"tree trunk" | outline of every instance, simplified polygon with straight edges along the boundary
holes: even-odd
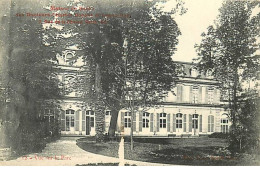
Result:
[[[95,79],[95,89],[96,95],[95,106],[96,130],[96,142],[103,142],[104,140],[104,121],[104,105],[102,101],[102,97],[101,80],[101,76],[100,67],[98,63],[96,64]]]
[[[115,133],[117,125],[118,114],[120,110],[121,109],[112,109],[111,114],[111,118],[110,122],[109,131],[108,130],[109,137],[114,137],[115,135]]]

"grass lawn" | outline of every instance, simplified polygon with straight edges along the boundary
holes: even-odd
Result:
[[[225,139],[202,137],[198,138],[158,138],[156,139],[152,138],[144,140],[142,139],[135,139],[133,152],[130,149],[130,144],[127,137],[125,140],[125,159],[148,162],[184,165],[260,165],[253,163],[253,164],[249,162],[250,160],[243,157],[232,157],[222,151],[218,150],[227,146],[227,142]],[[97,143],[91,138],[82,138],[77,141],[77,145],[84,150],[94,153],[114,157],[118,157],[119,142],[113,141],[114,142]]]

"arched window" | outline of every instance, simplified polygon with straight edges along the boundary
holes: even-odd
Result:
[[[131,112],[125,112],[124,120],[126,121],[124,123],[125,125],[124,124],[125,128],[131,128]]]
[[[142,119],[143,121],[143,128],[149,128],[149,119],[150,113],[146,112],[144,112],[143,115]]]
[[[206,71],[206,78],[208,78],[212,79],[213,77],[213,73],[212,69],[210,69]]]
[[[167,124],[166,117],[166,113],[160,113],[160,119],[159,124],[160,122],[160,128],[166,128],[166,122]]]
[[[70,52],[66,53],[65,58],[65,60],[66,64],[71,65],[74,63],[74,57],[73,53]]]
[[[229,124],[228,116],[225,114],[223,114],[221,118],[221,132],[224,133],[228,133],[229,129],[229,127],[228,122]]]
[[[66,123],[65,129],[67,130],[65,131],[70,131],[74,129],[75,117],[75,111],[71,109],[67,109],[69,110],[66,110],[65,117],[66,115],[65,119],[66,121],[65,125]]]
[[[208,118],[208,132],[214,132],[214,116],[213,115],[209,115]]]
[[[179,114],[176,114],[176,128],[182,128],[182,119],[183,115],[181,113],[177,113]]]
[[[192,67],[194,68],[191,68],[190,73],[192,78],[193,77],[197,77],[198,76],[198,72],[196,68]]]
[[[87,110],[86,112],[86,116],[89,116],[90,118],[90,127],[94,127],[95,123],[95,115],[94,111],[90,110]]]

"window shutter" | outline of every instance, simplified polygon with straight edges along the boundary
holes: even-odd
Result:
[[[208,116],[208,132],[210,132],[210,116]]]
[[[208,87],[205,87],[205,103],[208,104]]]
[[[198,97],[198,103],[202,103],[202,88],[203,87],[199,86]]]
[[[139,131],[142,131],[143,123],[142,125],[143,121],[142,123],[143,117],[143,113],[141,112],[139,112]]]
[[[193,86],[190,86],[190,103],[194,103],[193,100]]]
[[[79,110],[78,110],[74,113],[76,114],[75,125],[75,131],[79,131]]]
[[[184,119],[183,128],[183,132],[186,132],[186,114],[184,114]]]
[[[65,131],[65,111],[63,110],[61,110],[61,131]]]
[[[84,110],[82,113],[82,131],[85,131],[86,129],[86,112]]]
[[[202,115],[200,115],[199,118],[199,124],[200,122],[199,128],[199,132],[202,132]]]
[[[159,116],[160,114],[158,112],[157,117],[157,132],[159,132],[160,124],[160,122],[159,119],[160,121]]]
[[[167,114],[167,132],[170,132],[170,114]]]
[[[121,123],[119,128],[120,130],[120,132],[124,132],[124,123],[125,117],[124,119],[125,113],[126,112],[121,112]]]
[[[211,116],[211,131],[214,132],[214,116]]]
[[[189,132],[192,132],[192,115],[189,114]]]
[[[182,98],[182,85],[178,84],[177,85],[177,101],[180,102],[181,102]]]
[[[133,131],[136,131],[136,113],[133,113]]]
[[[150,132],[153,132],[153,113],[151,113],[150,116]]]
[[[173,128],[172,126],[173,132],[176,132],[176,114],[173,114]]]
[[[214,88],[214,95],[213,100],[214,98],[213,103],[216,104],[218,103],[218,99],[217,88]]]

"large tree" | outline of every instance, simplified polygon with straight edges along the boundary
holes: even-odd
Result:
[[[42,118],[41,110],[39,109],[45,100],[56,99],[59,97],[58,81],[57,82],[54,65],[52,61],[55,59],[56,55],[52,48],[45,46],[43,42],[43,29],[36,17],[19,17],[15,15],[28,12],[35,13],[43,8],[44,2],[31,6],[35,2],[28,0],[25,1],[9,1],[9,12],[5,17],[10,20],[7,23],[9,28],[6,32],[8,37],[5,42],[7,44],[5,50],[9,50],[5,54],[4,58],[6,58],[6,78],[1,79],[2,87],[5,92],[5,102],[1,104],[1,127],[1,147],[8,148],[17,153],[24,153],[34,151],[40,147],[43,147],[45,137],[49,136],[49,133],[45,131],[47,129],[47,125]]]
[[[236,137],[239,120],[238,121],[239,97],[243,89],[242,85],[244,81],[256,79],[259,68],[259,55],[255,54],[259,47],[259,41],[256,40],[259,38],[259,28],[260,14],[254,12],[259,10],[259,1],[234,1],[228,0],[223,2],[222,6],[219,10],[219,14],[214,25],[209,26],[207,32],[202,34],[202,40],[200,44],[195,47],[197,47],[198,55],[199,67],[205,70],[211,69],[216,78],[222,82],[222,91],[227,90],[230,112],[230,116],[232,124],[230,132],[231,132],[232,137]]]
[[[85,57],[83,58],[86,64],[82,72],[86,76],[82,76],[70,85],[76,90],[81,90],[86,104],[96,110],[97,134],[97,138],[101,138],[102,132],[102,126],[104,115],[104,109],[107,108],[112,111],[112,116],[109,133],[112,137],[114,135],[119,111],[124,108],[132,112],[132,119],[140,107],[148,107],[152,104],[158,103],[174,85],[175,70],[171,57],[175,50],[178,42],[177,38],[180,34],[178,27],[171,15],[179,10],[183,12],[183,7],[180,5],[181,1],[177,1],[174,12],[164,12],[159,8],[155,6],[159,1],[129,1],[116,0],[112,1],[89,1],[88,3],[80,2],[73,2],[66,4],[69,6],[93,6],[96,10],[87,12],[90,14],[124,14],[124,17],[105,17],[101,15],[89,18],[79,17],[77,21],[83,21],[82,24],[69,25],[64,25],[62,32],[67,32],[72,35],[68,38],[59,39],[60,44],[67,46],[78,44],[77,45]],[[104,21],[104,23],[92,24],[88,24],[84,23],[86,19],[96,21]],[[86,14],[86,11],[75,10],[74,13],[79,13]],[[76,19],[72,15],[71,19]]]

